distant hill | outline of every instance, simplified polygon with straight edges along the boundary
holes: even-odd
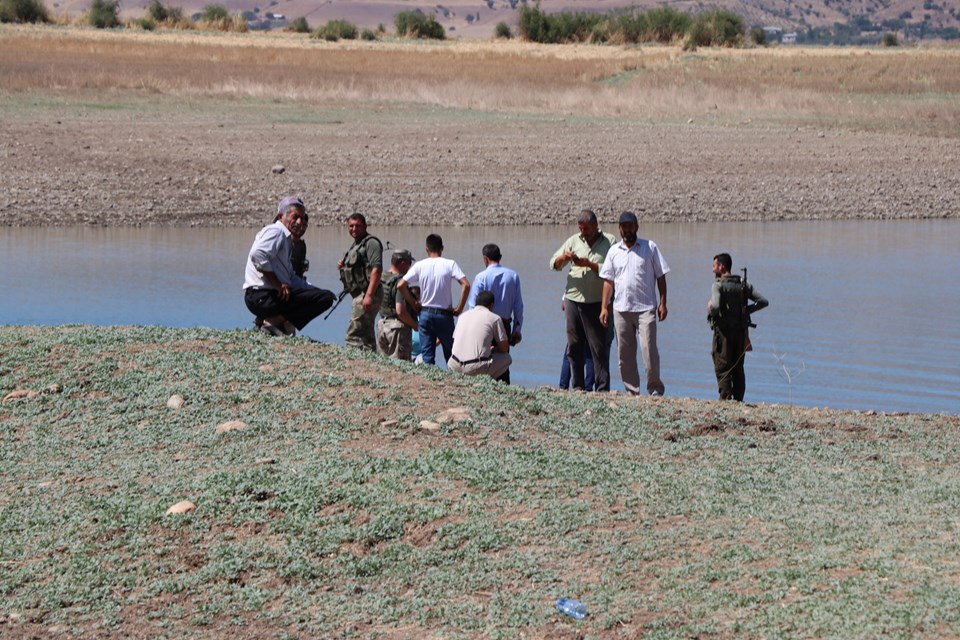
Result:
[[[774,27],[785,32],[797,32],[799,41],[843,44],[876,41],[886,31],[897,33],[903,41],[938,38],[960,39],[960,3],[946,0],[718,0],[711,2],[679,0],[668,5],[672,8],[689,13],[718,9],[729,10],[743,17],[748,27]],[[282,15],[271,23],[281,29],[285,22],[305,16],[312,28],[332,19],[345,19],[361,27],[376,28],[379,24],[392,31],[394,16],[401,11],[419,10],[436,16],[450,37],[486,38],[491,36],[495,25],[500,22],[516,25],[518,0],[444,0],[438,3],[419,0],[221,0],[188,0],[181,2],[171,0],[165,4],[182,7],[186,16],[198,12],[207,4],[221,3],[232,13],[251,12],[263,18],[268,13]],[[541,0],[541,10],[550,13],[564,11],[603,12],[632,7],[644,9],[665,4],[657,0]],[[79,15],[89,6],[89,0],[60,0],[49,6],[55,14]],[[121,5],[125,17],[140,17],[150,0],[131,0]]]

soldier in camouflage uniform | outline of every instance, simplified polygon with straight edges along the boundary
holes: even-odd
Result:
[[[349,292],[353,299],[351,314],[345,337],[345,345],[376,351],[375,320],[382,301],[382,289],[381,284],[383,247],[381,241],[368,233],[365,218],[361,213],[354,213],[347,218],[348,230],[354,242],[338,265],[341,280],[345,290]]]
[[[390,268],[382,277],[383,300],[378,323],[377,340],[378,352],[389,357],[405,360],[412,360],[412,332],[419,329],[416,316],[398,290],[399,281],[408,271],[414,261],[409,250],[398,250],[392,255]]]
[[[744,360],[747,349],[747,331],[750,324],[750,314],[768,306],[768,301],[749,284],[742,282],[740,276],[731,275],[732,257],[725,252],[713,257],[713,272],[716,277],[708,304],[708,320],[714,332],[712,351],[720,400],[734,399],[742,402],[745,394]],[[747,300],[753,301],[754,305],[748,305]]]

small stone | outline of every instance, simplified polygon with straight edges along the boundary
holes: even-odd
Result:
[[[271,457],[263,457],[255,459],[256,464],[264,465],[275,464],[277,459]]]
[[[274,371],[274,367],[268,363],[257,368],[262,372],[265,373],[270,373]]]
[[[6,402],[19,399],[25,399],[29,400],[37,396],[37,392],[32,390],[23,389],[21,390],[16,390],[7,394],[3,399],[3,402]]]
[[[248,425],[241,421],[233,420],[235,421],[229,421],[222,423],[216,427],[216,433],[219,434],[225,433],[234,430],[242,430],[246,429]]]
[[[285,171],[285,166],[278,164],[279,165],[274,165],[271,170],[274,174],[283,174]]]
[[[167,515],[176,514],[181,514],[190,512],[196,510],[197,506],[190,501],[186,500],[173,504],[166,512]]]
[[[431,433],[437,433],[440,431],[441,425],[436,422],[431,421],[427,420],[422,420],[419,424],[419,429],[426,432]]]
[[[185,402],[182,396],[174,394],[167,400],[166,405],[168,407],[175,410],[179,409],[183,406]]]
[[[49,385],[45,390],[49,393],[57,394],[62,392],[62,386],[56,383]]]
[[[399,421],[395,420],[385,420],[380,423],[380,427],[385,428],[393,428],[397,426]]]

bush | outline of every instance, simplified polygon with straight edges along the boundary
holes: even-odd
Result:
[[[397,35],[401,37],[426,38],[441,40],[445,38],[445,34],[443,26],[438,23],[433,15],[427,16],[418,11],[406,11],[398,13],[395,17],[395,24]]]
[[[120,26],[120,21],[118,16],[119,8],[119,0],[93,0],[88,14],[88,20],[90,25],[96,28],[112,28]]]
[[[885,32],[882,38],[882,42],[884,46],[889,47],[895,47],[899,45],[898,39],[896,34],[891,32]]]
[[[200,14],[196,18],[198,28],[210,31],[219,31],[243,33],[249,31],[249,25],[246,19],[240,14],[231,16],[223,5],[215,4],[205,6]]]
[[[375,32],[365,27],[361,33],[361,39],[367,41],[373,41],[377,40],[377,36]]]
[[[752,43],[756,45],[762,46],[766,44],[766,32],[760,27],[754,27],[750,32],[749,36]]]
[[[156,23],[151,17],[147,16],[139,19],[134,19],[129,22],[128,27],[138,27],[146,31],[152,31],[156,29]]]
[[[502,39],[511,39],[513,35],[509,25],[505,22],[500,22],[495,25],[494,34],[495,38]]]
[[[147,9],[148,16],[157,23],[172,25],[183,21],[183,13],[182,8],[164,5],[160,0],[152,0]]]
[[[744,25],[742,18],[729,11],[718,10],[701,14],[697,17],[689,30],[685,48],[695,48],[701,46],[738,46],[743,43]]]
[[[0,0],[0,22],[35,23],[46,23],[50,22],[50,18],[48,10],[41,0]]]
[[[358,34],[357,27],[348,21],[342,20],[332,20],[315,30],[311,35],[312,38],[323,39],[329,41],[336,41],[340,39],[345,39],[352,40],[357,38]]]
[[[200,16],[200,21],[207,22],[227,21],[230,17],[229,13],[223,5],[217,4],[213,4],[211,5],[206,5],[203,9]]]
[[[667,44],[678,40],[688,33],[694,20],[687,14],[664,6],[652,9],[645,14],[644,40]]]
[[[288,25],[287,30],[298,33],[310,33],[310,28],[306,17],[299,17],[292,22]]]

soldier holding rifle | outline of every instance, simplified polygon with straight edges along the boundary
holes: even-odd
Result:
[[[746,269],[743,278],[731,274],[732,258],[728,253],[720,253],[713,258],[713,272],[716,277],[707,306],[709,322],[714,332],[712,351],[719,391],[720,400],[732,399],[742,402],[745,394],[745,383],[744,362],[746,351],[750,350],[748,332],[751,325],[750,314],[768,306],[768,300],[756,291],[746,280]],[[748,301],[755,302],[751,306]]]

